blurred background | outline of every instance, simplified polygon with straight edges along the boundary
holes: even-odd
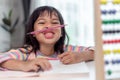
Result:
[[[93,30],[94,24],[94,15],[93,0],[0,0],[0,52],[3,52],[8,50],[12,48],[17,48],[22,46],[24,41],[24,31],[26,22],[29,16],[33,11],[36,7],[47,5],[52,6],[58,9],[62,14],[65,21],[65,24],[67,24],[66,29],[68,34],[70,38],[70,42],[69,43],[70,45],[87,46],[94,46],[94,28]]]

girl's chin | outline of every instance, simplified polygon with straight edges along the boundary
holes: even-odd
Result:
[[[54,44],[58,41],[54,40],[52,40],[48,39],[43,42],[45,43],[50,44]]]

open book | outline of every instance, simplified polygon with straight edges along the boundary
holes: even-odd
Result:
[[[40,75],[38,73],[32,72],[28,72],[16,71],[0,71],[0,78],[9,78],[22,77],[38,77]]]
[[[81,76],[86,76],[87,75],[88,76],[89,71],[87,65],[86,66],[85,62],[83,62],[75,64],[66,65],[62,64],[59,60],[49,60],[52,65],[52,69],[51,70],[42,72],[40,70],[38,73],[34,72],[29,72],[15,71],[0,71],[0,77],[32,77],[41,76],[39,77],[44,76],[53,76],[54,77],[58,75],[59,77],[62,76],[67,76],[65,75],[69,76],[67,75],[71,76],[69,75],[75,76],[73,75],[77,76],[78,74],[79,78]]]
[[[52,65],[52,69],[48,71],[40,72],[42,71],[39,72],[40,76],[45,75],[51,75],[55,76],[53,75],[58,76],[56,75],[60,76],[58,77],[68,75],[71,76],[69,75],[75,76],[73,75],[78,76],[76,75],[81,76],[88,76],[89,74],[89,70],[85,62],[78,63],[74,64],[65,65],[63,64],[58,60],[50,60],[50,62]]]

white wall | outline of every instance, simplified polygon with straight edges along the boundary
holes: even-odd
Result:
[[[68,24],[68,26],[66,26],[66,28],[67,32],[70,37],[70,44],[75,45],[90,46],[94,46],[94,31],[93,33],[94,29],[93,30],[94,26],[94,12],[93,1],[95,0],[32,0],[31,7],[31,12],[37,7],[47,5],[52,6],[58,9],[62,14],[66,24]]]
[[[11,8],[12,10],[13,8],[12,20],[14,21],[16,17],[17,19],[17,15],[20,19],[19,23],[15,29],[15,31],[12,35],[12,47],[15,48],[20,46],[23,45],[23,41],[24,31],[23,21],[22,23],[23,19],[23,15],[22,2],[21,1],[23,0],[0,0],[0,24],[2,24],[1,18],[2,20],[3,16],[3,13],[7,14]],[[0,36],[1,37],[5,37],[3,33],[3,36]]]
[[[76,0],[79,3],[75,3],[79,5],[79,7],[75,7],[74,4],[70,6],[66,6],[65,3],[65,2],[70,1],[68,2],[73,1],[75,0],[72,0],[65,0],[67,1],[61,0],[32,0],[31,11],[32,12],[35,8],[39,6],[48,4],[54,6],[60,10],[63,15],[64,18],[66,23],[68,24],[69,28],[67,30],[69,35],[72,35],[71,38],[70,44],[78,45],[89,46],[93,46],[94,44],[94,34],[93,30],[94,24],[93,26],[94,22],[93,22],[94,17],[93,10],[94,10],[93,5],[93,0]],[[3,17],[3,13],[8,13],[8,12],[12,7],[13,11],[13,15],[12,19],[14,20],[18,15],[20,17],[20,21],[15,31],[12,35],[12,45],[14,48],[23,45],[24,28],[23,24],[22,20],[23,22],[23,9],[21,0],[0,0],[0,24],[2,23],[1,20]],[[76,12],[72,15],[73,14],[67,15],[70,14],[66,12],[67,9],[63,9],[66,7],[67,8],[72,8],[74,7],[77,11],[80,10],[80,13],[76,13]],[[73,22],[67,21],[69,17],[70,15],[72,19],[75,22],[79,22],[79,26],[77,25],[77,28],[73,28],[76,27],[76,26],[73,26]],[[75,37],[72,36],[76,35],[75,36]],[[57,2],[60,1],[59,3]],[[4,33],[3,36],[4,38]],[[77,17],[77,21],[76,19]],[[0,37],[2,37],[1,35]],[[46,1],[48,2],[45,2]]]

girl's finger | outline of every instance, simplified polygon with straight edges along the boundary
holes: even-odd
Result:
[[[71,59],[67,59],[61,62],[64,64],[70,64],[72,62]]]
[[[32,67],[29,71],[30,72],[37,72],[39,70],[39,66],[35,65],[33,66]]]
[[[43,62],[39,62],[38,64],[41,68],[41,70],[46,71],[44,70],[49,70],[51,68],[51,64],[47,61],[41,61]]]
[[[70,53],[66,52],[64,53],[63,53],[59,55],[58,56],[59,59],[62,59],[63,57],[68,55]]]
[[[69,54],[65,56],[60,59],[61,62],[63,62],[68,59],[72,59],[71,58]]]
[[[50,63],[51,62],[45,61],[44,63],[46,70],[50,70],[52,67]]]

